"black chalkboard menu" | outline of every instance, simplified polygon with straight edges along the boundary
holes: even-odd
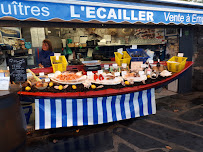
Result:
[[[10,81],[13,82],[13,81],[16,82],[23,82],[27,80],[26,68],[27,66],[27,59],[25,58],[12,58],[8,59],[8,62],[10,74]]]

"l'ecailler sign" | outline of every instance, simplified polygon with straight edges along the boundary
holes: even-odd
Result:
[[[182,24],[198,24],[203,25],[203,14],[187,13],[181,12],[177,12],[163,11],[134,9],[110,7],[97,6],[83,5],[74,4],[52,3],[48,2],[26,1],[18,1],[2,0],[0,3],[0,17],[13,17],[19,20],[25,20],[30,18],[34,18],[43,21],[48,21],[52,19],[60,19],[66,21],[70,21],[76,19],[87,22],[92,20],[96,20],[102,22],[113,21],[119,23],[126,21],[132,23],[139,22],[146,23],[151,22],[156,24],[161,23],[169,24],[167,23]]]

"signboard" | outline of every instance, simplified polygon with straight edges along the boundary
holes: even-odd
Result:
[[[10,80],[9,82],[10,78],[8,77],[0,77],[0,90],[9,90],[9,84]]]
[[[132,23],[140,22],[147,23],[151,22],[156,24],[161,23],[170,24],[168,23],[181,24],[193,24],[191,25],[198,24],[203,25],[203,16],[202,9],[194,8],[173,7],[167,6],[162,6],[160,9],[160,5],[151,5],[136,3],[132,3],[129,5],[128,3],[114,2],[115,4],[111,2],[97,2],[91,3],[91,1],[88,1],[81,3],[81,1],[71,1],[71,4],[67,1],[63,3],[60,1],[52,0],[53,3],[49,2],[29,1],[23,1],[18,0],[14,1],[8,0],[1,0],[0,3],[1,7],[0,12],[0,18],[5,17],[12,17],[19,20],[24,20],[32,18],[37,19],[43,21],[48,21],[54,19],[60,19],[64,21],[70,21],[75,19],[87,22],[89,21],[96,20],[102,22],[112,21],[114,22],[121,23],[125,21]]]
[[[9,68],[10,74],[10,81],[13,82],[11,81],[18,82],[23,82],[27,80],[26,68],[27,66],[27,60],[24,58],[10,58],[8,61]]]

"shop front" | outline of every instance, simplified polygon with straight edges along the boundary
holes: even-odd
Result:
[[[141,3],[117,1],[76,1],[64,1],[37,0],[35,1],[1,1],[0,5],[2,49],[4,46],[6,51],[4,55],[6,59],[3,66],[5,67],[10,59],[22,58],[26,60],[27,64],[27,76],[25,83],[21,81],[22,88],[18,94],[23,100],[35,101],[35,129],[45,129],[71,126],[94,125],[138,117],[156,113],[155,94],[155,88],[168,85],[171,82],[175,80],[177,85],[171,83],[168,87],[177,92],[182,93],[191,90],[191,82],[189,81],[192,75],[193,39],[195,28],[203,25],[203,13],[201,5],[187,6],[169,5],[165,6],[161,3]],[[43,39],[49,39],[53,46],[54,55],[51,59],[52,67],[44,68],[38,68],[42,43]],[[60,68],[61,64],[66,69]]]

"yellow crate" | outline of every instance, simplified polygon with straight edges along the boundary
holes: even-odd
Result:
[[[120,65],[121,67],[122,63],[127,63],[128,67],[129,66],[131,59],[131,58],[127,52],[125,51],[121,52],[123,53],[123,55],[118,52],[114,52],[115,56],[115,60],[119,67]]]
[[[181,57],[173,56],[172,58],[167,61],[167,67],[169,71],[174,72],[179,72],[184,69],[186,62],[187,58],[185,57]],[[173,63],[169,61],[173,61],[177,63]]]
[[[53,68],[53,72],[59,71],[63,72],[66,71],[67,66],[68,64],[66,59],[65,56],[59,56],[59,60],[56,60],[56,56],[50,56],[51,62]]]

